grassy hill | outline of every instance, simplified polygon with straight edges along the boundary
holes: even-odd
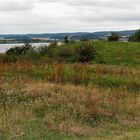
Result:
[[[140,43],[130,42],[125,43],[123,42],[109,42],[99,41],[95,43],[98,47],[99,45],[98,49],[99,49],[101,54],[102,54],[104,59],[106,63],[106,64],[110,64],[127,65],[131,65],[136,66],[140,65]]]

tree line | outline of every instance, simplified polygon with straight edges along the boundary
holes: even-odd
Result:
[[[139,30],[134,33],[134,34],[129,37],[128,41],[140,42],[140,28]],[[119,33],[114,32],[110,33],[110,35],[108,37],[108,41],[118,41],[120,37],[121,38],[122,37],[118,34]]]

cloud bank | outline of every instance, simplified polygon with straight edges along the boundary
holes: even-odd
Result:
[[[0,0],[0,15],[1,19],[0,22],[0,34],[3,33],[34,33],[57,32],[65,32],[88,31],[90,32],[106,30],[123,30],[139,28],[140,24],[140,16],[139,12],[140,6],[140,0]]]

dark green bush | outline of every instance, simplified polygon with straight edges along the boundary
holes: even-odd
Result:
[[[117,33],[113,32],[108,36],[108,41],[118,41],[119,39],[119,35]]]
[[[75,57],[76,55],[75,60],[77,62],[82,62],[82,63],[91,61],[96,58],[97,52],[96,47],[95,49],[94,45],[89,42],[83,42],[75,48]]]
[[[37,51],[38,51],[41,56],[47,55],[48,54],[49,55],[50,54],[51,57],[50,47],[52,51],[53,47],[54,48],[58,47],[58,43],[55,41],[53,42],[49,45],[47,47],[47,45],[39,47]],[[48,53],[48,52],[49,52],[50,53]]]
[[[70,42],[70,38],[67,36],[65,36],[64,39],[64,43],[66,44]]]
[[[140,29],[128,39],[131,41],[133,41],[140,42]]]
[[[41,56],[43,56],[47,54],[49,47],[50,46],[42,46],[38,48],[38,51]]]
[[[16,55],[16,56],[20,55],[24,55],[31,50],[32,50],[32,46],[30,44],[26,44],[20,47],[15,47],[11,48],[8,50],[6,52],[7,55]]]
[[[6,51],[5,56],[5,57],[4,61],[9,62],[15,62],[23,56],[24,56],[28,53],[32,51],[33,49],[31,45],[27,43],[27,44],[24,45],[20,47],[16,47],[10,48],[10,49]]]
[[[97,52],[96,48],[93,43],[89,42],[78,42],[76,43],[71,43],[59,46],[59,47],[50,48],[48,51],[47,56],[51,58],[55,58],[57,60],[65,62],[78,62],[83,63],[91,61],[96,58]]]
[[[34,62],[39,62],[41,63],[43,59],[43,62],[53,62],[55,61],[73,63],[73,62],[80,63],[87,63],[94,60],[96,61],[98,58],[98,61],[103,61],[103,59],[98,55],[97,50],[93,42],[87,41],[81,41],[79,42],[70,42],[67,44],[65,44],[58,46],[56,41],[52,43],[48,46],[44,46],[37,48],[39,49],[34,49],[31,45],[27,44],[21,47],[17,47],[9,49],[6,53],[6,57],[5,57],[7,62],[14,62],[18,60],[24,61],[28,60],[32,60]]]

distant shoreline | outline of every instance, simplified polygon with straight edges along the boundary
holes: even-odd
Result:
[[[24,43],[18,43],[12,44],[13,43],[9,44],[0,44],[0,54],[3,54],[4,53],[9,49],[13,47],[20,47],[24,45]],[[48,45],[51,43],[29,43],[34,47],[39,47],[44,45]]]

